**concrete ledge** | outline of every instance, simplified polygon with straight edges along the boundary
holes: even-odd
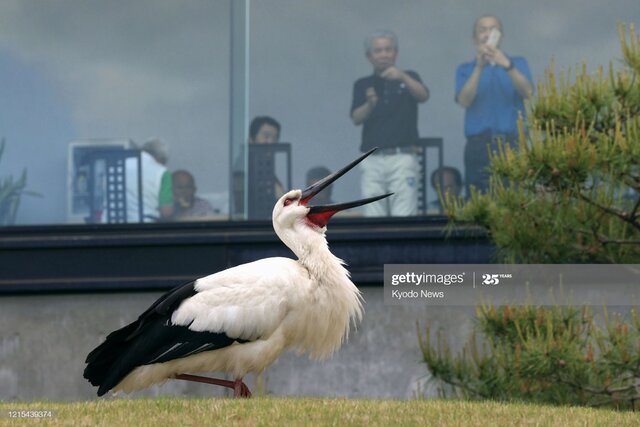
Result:
[[[157,298],[159,293],[125,293],[25,296],[0,296],[0,323],[4,326],[0,340],[0,400],[29,400],[34,399],[75,400],[96,399],[96,389],[83,379],[84,360],[89,351],[102,342],[108,333],[132,321]],[[472,307],[456,308],[386,307],[382,302],[382,287],[364,287],[365,317],[357,331],[352,331],[350,341],[332,358],[322,363],[288,352],[263,374],[265,392],[279,396],[334,396],[372,398],[412,398],[419,389],[433,395],[435,391],[426,381],[429,377],[418,347],[416,323],[432,322],[434,329],[442,329],[455,344],[462,342],[469,332]],[[129,396],[222,396],[227,394],[222,388],[174,380]],[[254,387],[254,379],[250,377],[247,382],[250,387]]]

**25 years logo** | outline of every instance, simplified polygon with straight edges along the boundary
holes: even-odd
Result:
[[[483,279],[482,284],[489,285],[495,285],[499,284],[499,281],[498,274],[484,274],[483,273],[482,278]]]
[[[482,284],[487,285],[497,285],[500,283],[500,279],[508,279],[512,278],[512,274],[482,274]]]

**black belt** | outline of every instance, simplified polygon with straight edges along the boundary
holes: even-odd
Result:
[[[482,132],[484,133],[468,136],[467,139],[470,143],[477,142],[496,141],[499,139],[505,141],[514,141],[518,139],[518,134],[504,133]]]
[[[397,147],[379,148],[371,154],[376,155],[391,155],[403,153],[406,154],[416,154],[417,152],[416,147],[410,146],[405,146],[401,147]]]

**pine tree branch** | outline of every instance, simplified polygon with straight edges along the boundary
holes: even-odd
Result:
[[[640,224],[635,220],[634,216],[627,212],[621,211],[617,209],[610,207],[602,205],[594,201],[580,192],[578,195],[581,199],[589,204],[622,220],[628,223],[633,227],[640,230]]]
[[[627,175],[627,177],[629,181],[625,182],[625,186],[626,185],[634,190],[639,191],[640,191],[640,176],[631,175]]]
[[[595,402],[590,405],[590,406],[594,407],[598,407],[608,405],[609,405],[613,402],[609,399],[604,399],[599,402]],[[624,399],[631,402],[633,407],[635,405],[634,401],[640,400],[640,395],[634,395],[628,399]],[[635,411],[635,406],[633,410]]]
[[[640,197],[638,197],[638,199],[635,204],[633,208],[630,213],[631,218],[635,220],[635,218],[637,218],[639,214],[638,215],[638,210],[640,207]]]
[[[627,244],[632,245],[640,245],[640,240],[630,240],[610,239],[604,239],[598,238],[599,242],[603,244],[603,245],[612,244],[618,244],[623,245]]]
[[[453,378],[435,377],[432,378],[437,378],[445,383],[454,387],[456,387],[474,395],[478,397],[485,398],[490,398],[491,396],[482,393],[474,389],[466,384],[462,382],[457,381]]]
[[[558,381],[575,389],[585,391],[595,395],[606,395],[611,396],[617,393],[622,393],[633,390],[637,390],[638,386],[635,384],[631,384],[627,386],[623,386],[615,388],[605,387],[600,389],[579,384],[566,380],[559,376]],[[640,395],[635,395],[628,398],[627,399],[640,397]],[[629,380],[633,379],[633,376],[626,379]]]
[[[618,239],[610,239],[595,230],[590,230],[580,229],[569,227],[570,230],[576,233],[592,236],[600,243],[603,245],[613,244],[626,245],[640,245],[640,240]],[[586,249],[585,245],[578,245],[579,248]]]

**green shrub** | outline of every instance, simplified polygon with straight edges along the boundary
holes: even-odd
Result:
[[[506,401],[517,400],[540,403],[615,407],[621,409],[634,409],[640,396],[640,320],[634,309],[626,321],[619,315],[609,317],[604,309],[602,328],[596,325],[591,309],[566,306],[545,307],[528,305],[524,306],[477,306],[476,321],[472,336],[460,353],[454,355],[440,332],[434,338],[428,326],[424,336],[418,331],[423,358],[434,379],[450,386],[441,388],[442,395]]]
[[[22,195],[25,194],[35,196],[39,196],[39,194],[25,190],[27,178],[27,173],[25,169],[18,180],[14,180],[13,176],[10,176],[0,179],[0,226],[10,225],[14,224],[17,211],[19,207]],[[1,161],[5,146],[5,141],[3,138],[0,142],[0,159]]]
[[[503,147],[491,157],[491,179],[487,194],[473,193],[469,201],[449,199],[445,201],[447,213],[455,222],[471,222],[485,228],[496,245],[500,261],[535,263],[639,263],[640,253],[640,39],[632,28],[619,27],[624,67],[620,70],[599,68],[595,75],[588,74],[585,66],[577,68],[573,82],[568,73],[557,74],[552,66],[545,81],[538,85],[536,97],[530,106],[528,133],[521,120],[518,150]],[[635,309],[627,322],[619,316],[609,319],[604,310],[603,329],[597,327],[590,309],[565,306],[543,307],[478,306],[476,329],[460,354],[454,356],[440,334],[433,338],[428,327],[420,341],[423,357],[434,378],[448,385],[442,393],[476,398],[632,408],[640,397],[640,325]]]

